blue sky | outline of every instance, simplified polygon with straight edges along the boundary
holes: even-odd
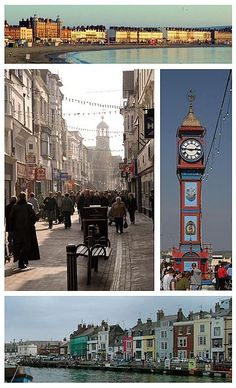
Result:
[[[214,312],[215,303],[230,298],[226,297],[210,296],[203,298],[199,296],[181,296],[181,300],[176,296],[169,297],[161,296],[156,297],[148,296],[91,296],[43,296],[7,296],[5,299],[5,341],[20,340],[60,340],[64,337],[68,338],[71,333],[77,329],[78,324],[82,323],[87,324],[100,324],[102,320],[106,320],[110,325],[119,323],[122,328],[129,328],[134,327],[139,317],[145,323],[148,317],[155,321],[156,315],[158,309],[163,309],[166,315],[171,314],[175,314],[180,307],[186,316],[191,311],[196,311],[203,310],[208,311],[212,308]]]
[[[161,248],[165,249],[179,245],[179,183],[176,174],[176,130],[181,124],[188,111],[188,101],[186,97],[188,90],[193,89],[196,96],[193,106],[193,110],[206,130],[206,148],[208,152],[213,135],[228,76],[229,70],[162,70],[161,75],[161,196]],[[208,181],[203,182],[202,203],[202,240],[206,243],[212,243],[214,250],[231,249],[231,223],[232,219],[231,196],[232,185],[231,152],[232,143],[231,122],[231,110],[229,115],[222,128],[220,154],[214,158],[213,169],[209,175]],[[229,95],[227,94],[226,103]]]
[[[73,26],[81,25],[100,24],[108,26],[116,25],[143,26],[185,26],[187,27],[204,26],[232,25],[231,5],[188,5],[184,6],[180,5],[78,5],[7,5],[5,8],[5,19],[12,24],[16,24],[23,18],[28,18],[36,13],[39,16],[44,18],[48,17],[54,19],[59,15],[63,19],[64,25]]]

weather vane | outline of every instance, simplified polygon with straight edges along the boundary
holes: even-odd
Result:
[[[187,98],[190,103],[190,107],[191,109],[193,105],[193,101],[195,101],[196,96],[193,91],[191,88],[187,94]]]

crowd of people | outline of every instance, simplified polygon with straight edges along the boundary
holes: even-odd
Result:
[[[71,218],[77,208],[79,220],[82,229],[84,228],[83,221],[85,211],[84,209],[91,206],[101,206],[107,208],[109,219],[109,224],[115,223],[117,233],[123,233],[123,228],[128,226],[126,217],[128,212],[131,224],[135,224],[135,212],[137,209],[137,204],[134,195],[125,191],[119,193],[115,191],[104,191],[84,190],[76,194],[72,191],[68,193],[63,194],[59,191],[54,194],[50,191],[44,198],[41,193],[36,197],[33,192],[29,194],[28,199],[25,192],[20,193],[18,197],[12,197],[9,204],[5,207],[5,217],[6,223],[7,241],[5,245],[5,252],[6,262],[13,254],[15,262],[16,260],[20,269],[26,268],[30,260],[40,259],[35,227],[35,223],[41,219],[45,220],[48,224],[48,228],[52,229],[54,224],[59,224],[64,223],[64,229],[70,229],[72,225]]]
[[[192,263],[190,271],[179,271],[178,269],[174,269],[173,265],[164,261],[163,261],[161,265],[161,289],[165,291],[186,290],[198,291],[202,289],[202,283],[203,275],[201,270],[197,267],[196,263]],[[210,276],[210,280],[212,284],[216,290],[232,290],[232,264],[219,261],[218,264],[212,267],[209,274]]]

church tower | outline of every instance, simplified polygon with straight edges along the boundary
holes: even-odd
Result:
[[[109,137],[109,126],[103,121],[104,117],[102,115],[102,121],[97,125],[96,138],[96,148],[101,150],[102,151],[108,151],[110,150]]]
[[[93,168],[94,186],[99,190],[106,190],[109,188],[111,173],[112,175],[112,157],[110,149],[109,130],[109,126],[105,122],[102,116],[102,121],[97,125],[96,134],[96,145],[94,149],[93,156]]]

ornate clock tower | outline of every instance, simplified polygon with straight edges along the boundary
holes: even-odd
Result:
[[[202,176],[205,170],[204,159],[204,142],[205,128],[203,128],[199,120],[195,115],[193,111],[193,102],[195,98],[191,90],[188,94],[189,106],[189,110],[181,125],[177,130],[177,174],[180,185],[180,241],[179,248],[173,248],[172,255],[174,262],[175,269],[182,271],[191,271],[192,263],[196,263],[197,267],[202,271],[203,279],[207,277],[208,267],[208,260],[209,256],[208,249],[203,249],[202,245],[201,228],[201,218],[202,214],[201,203]]]

